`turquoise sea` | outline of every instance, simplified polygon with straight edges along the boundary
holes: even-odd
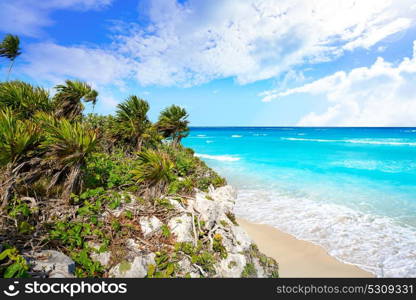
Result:
[[[313,128],[291,127],[194,127],[184,141],[185,145],[193,148],[201,159],[227,179],[239,192],[235,212],[239,216],[255,222],[269,224],[301,239],[311,241],[324,247],[330,254],[343,261],[357,265],[380,276],[391,277],[401,276],[416,277],[416,128]]]

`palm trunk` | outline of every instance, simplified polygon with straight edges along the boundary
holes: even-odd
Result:
[[[71,168],[66,180],[64,184],[64,189],[61,197],[69,203],[71,196],[72,193],[78,193],[81,187],[81,178],[82,174],[81,165],[80,163]]]
[[[3,180],[0,184],[0,190],[1,200],[0,209],[4,209],[7,205],[10,199],[12,198],[13,194],[13,189],[16,182],[16,179],[14,175],[12,169],[13,171],[12,165],[8,166],[3,176]]]
[[[144,140],[140,137],[137,138],[136,147],[136,151],[139,152],[140,152],[142,147],[143,141]]]
[[[10,74],[13,66],[14,64],[14,60],[12,60],[8,70],[7,78],[6,81],[10,80],[9,79]]]

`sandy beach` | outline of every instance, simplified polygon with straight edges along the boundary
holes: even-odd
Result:
[[[374,277],[374,275],[359,268],[353,265],[343,263],[331,256],[321,247],[310,242],[299,240],[292,236],[268,225],[256,224],[239,218],[238,222],[250,236],[258,246],[260,251],[276,260],[279,264],[279,273],[280,277],[346,277],[354,278],[365,277]]]

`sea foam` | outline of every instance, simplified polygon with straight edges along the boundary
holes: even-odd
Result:
[[[292,141],[298,141],[315,142],[336,143],[344,143],[365,144],[382,145],[403,146],[416,146],[416,142],[401,142],[395,141],[389,140],[391,141],[385,140],[373,140],[361,139],[363,140],[357,139],[351,139],[339,140],[341,139],[333,140],[326,139],[300,138],[290,138],[282,137],[281,140]]]
[[[240,160],[240,158],[228,155],[213,155],[203,154],[195,153],[195,156],[202,158],[214,160],[223,161],[227,161],[229,162],[236,161]]]
[[[402,225],[387,217],[368,214],[351,209],[342,205],[320,202],[282,192],[258,189],[240,189],[238,195],[237,204],[235,210],[236,214],[251,221],[271,225],[300,239],[310,241],[325,248],[329,254],[344,262],[356,265],[381,277],[416,277],[416,229]]]

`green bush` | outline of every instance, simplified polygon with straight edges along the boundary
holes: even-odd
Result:
[[[24,257],[20,255],[16,248],[7,248],[0,253],[0,277],[5,278],[20,278],[29,277],[27,272],[29,268],[28,264]]]

